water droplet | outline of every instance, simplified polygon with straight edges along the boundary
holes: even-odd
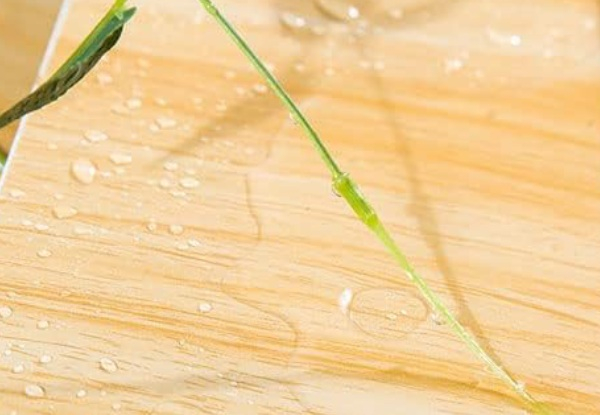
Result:
[[[254,92],[258,93],[259,94],[264,94],[268,91],[268,87],[266,85],[262,84],[254,84],[252,88]]]
[[[95,130],[89,130],[84,133],[84,135],[85,139],[91,143],[96,143],[108,140],[108,135],[101,131]]]
[[[3,306],[1,307],[0,308],[0,318],[5,319],[9,318],[12,316],[13,312],[11,308],[7,306]]]
[[[283,25],[288,28],[293,30],[305,28],[307,23],[305,18],[290,12],[283,12],[280,16],[280,20]]]
[[[447,59],[444,63],[444,68],[446,73],[450,73],[455,72],[460,70],[464,67],[464,63],[463,60],[456,58],[450,58],[452,59]]]
[[[129,110],[124,104],[118,103],[120,104],[116,104],[111,107],[111,111],[116,114],[121,115],[129,115]]]
[[[79,398],[83,398],[87,396],[87,391],[83,389],[81,389],[76,392],[76,397]]]
[[[81,158],[74,161],[71,166],[71,173],[74,178],[79,182],[83,184],[89,185],[94,181],[97,170],[96,166],[89,160]]]
[[[41,258],[47,258],[51,256],[52,254],[52,252],[50,250],[46,249],[41,249],[37,252],[37,256]]]
[[[34,384],[30,384],[25,386],[24,392],[27,397],[34,398],[43,398],[45,395],[45,391],[41,386]]]
[[[27,194],[23,191],[19,189],[13,189],[9,191],[9,196],[13,198],[18,199],[26,195]]]
[[[159,181],[159,186],[164,189],[168,189],[168,188],[172,187],[172,185],[171,181],[165,178],[164,178]]]
[[[48,329],[50,325],[48,321],[46,320],[42,320],[38,321],[37,325],[36,325],[38,329],[43,330]]]
[[[34,228],[39,231],[47,231],[49,228],[50,227],[46,224],[40,223],[34,225]]]
[[[167,117],[158,117],[155,121],[157,126],[162,129],[169,129],[173,128],[177,126],[177,121],[171,118]]]
[[[25,368],[23,364],[18,364],[14,366],[13,365],[12,372],[15,374],[20,374],[24,372],[25,370]]]
[[[67,219],[76,216],[79,212],[74,208],[70,206],[66,205],[58,205],[53,208],[52,212],[55,218],[60,219]]]
[[[164,171],[165,170],[171,172],[177,171],[179,167],[178,163],[172,161],[168,161],[163,164]]]
[[[133,110],[138,109],[142,107],[142,102],[140,99],[136,98],[132,98],[128,100],[127,100],[125,104],[128,109]]]
[[[24,219],[21,223],[23,226],[30,227],[34,225],[32,221],[31,220]]]
[[[434,312],[431,313],[431,320],[437,325],[443,325],[446,323],[443,317],[438,313],[434,311]]]
[[[352,302],[354,295],[353,291],[349,288],[347,288],[343,290],[338,299],[338,304],[341,312],[346,315]]]
[[[117,403],[113,403],[111,407],[113,411],[120,411],[122,409],[122,405],[121,404],[116,402]]]
[[[525,392],[526,388],[526,386],[525,382],[521,381],[517,381],[516,388],[521,392]]]
[[[99,83],[104,86],[107,85],[111,84],[113,81],[113,77],[109,74],[102,72],[101,72],[97,74],[96,77]]]
[[[154,232],[158,229],[158,225],[154,222],[149,222],[146,227],[150,232]]]
[[[39,363],[42,364],[47,364],[51,362],[52,361],[52,357],[49,355],[43,355],[39,357]]]
[[[184,231],[184,230],[183,226],[174,224],[169,226],[169,232],[174,235],[181,235]]]
[[[506,34],[498,32],[490,28],[486,28],[486,33],[489,40],[493,43],[503,45],[510,45],[516,47],[520,46],[522,44],[522,40],[521,36],[514,34]]]
[[[189,239],[187,242],[187,244],[191,247],[200,247],[201,245],[201,244],[198,240],[194,239]]]
[[[183,177],[179,182],[180,186],[187,189],[191,189],[196,188],[199,186],[200,182],[196,179],[192,177]]]
[[[370,289],[356,294],[350,306],[349,314],[352,321],[363,331],[377,337],[392,338],[398,338],[406,335],[414,330],[427,319],[428,309],[424,301],[408,290],[404,291],[387,289]]]
[[[118,165],[126,165],[131,163],[133,159],[131,155],[130,154],[120,153],[114,153],[110,155],[110,159],[113,164]]]
[[[355,20],[359,18],[361,14],[359,8],[352,4],[347,0],[314,0],[318,8],[325,14],[329,17],[338,20],[346,21],[351,20]]]
[[[395,20],[401,20],[404,16],[404,10],[400,8],[395,8],[388,11],[388,13],[389,17]]]
[[[204,302],[206,303],[201,303],[198,307],[198,311],[202,313],[208,313],[212,311],[213,307],[210,303]]]
[[[118,366],[116,362],[109,358],[101,358],[99,362],[100,368],[104,371],[108,373],[113,373],[117,372],[118,368]]]

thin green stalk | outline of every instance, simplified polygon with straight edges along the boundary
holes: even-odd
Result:
[[[330,171],[332,176],[333,187],[347,202],[360,220],[371,230],[390,252],[410,281],[413,282],[434,311],[439,314],[455,333],[486,366],[490,370],[512,388],[521,399],[536,413],[542,415],[550,415],[555,413],[537,400],[497,362],[487,353],[475,338],[465,328],[432,290],[424,279],[416,273],[405,255],[395,242],[373,208],[364,196],[356,184],[347,173],[342,172],[314,129],[275,77],[266,67],[231,24],[221,13],[211,0],[199,0],[208,13],[212,15],[263,77],[273,91],[280,99],[290,112],[293,118],[305,132]]]

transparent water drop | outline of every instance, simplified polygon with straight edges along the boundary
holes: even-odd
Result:
[[[446,73],[450,73],[460,71],[464,66],[464,61],[458,58],[451,58],[444,61],[444,69]]]
[[[207,302],[205,302],[200,304],[199,303],[198,310],[199,312],[204,313],[208,313],[212,311],[213,309],[213,305]]]
[[[87,396],[87,391],[83,389],[81,389],[76,392],[76,397],[81,399]]]
[[[116,152],[118,153],[112,153],[109,157],[112,163],[116,165],[126,165],[131,163],[133,159],[131,155],[130,154],[120,153]]]
[[[45,396],[45,392],[44,388],[36,384],[29,384],[25,386],[24,391],[25,395],[30,398],[42,398]]]
[[[9,196],[15,199],[17,199],[21,198],[27,194],[23,191],[19,189],[13,189],[9,191]]]
[[[146,226],[147,230],[151,232],[156,232],[158,228],[158,226],[156,222],[149,222]]]
[[[187,242],[188,246],[193,247],[200,247],[201,245],[200,241],[199,241],[195,239],[189,239]]]
[[[508,34],[499,32],[491,28],[487,28],[486,33],[489,40],[493,43],[501,45],[508,45],[516,47],[520,46],[522,43],[522,39],[520,35],[514,34]]]
[[[108,140],[108,135],[105,133],[101,131],[97,130],[89,130],[84,132],[84,137],[88,142],[92,143],[96,143]]]
[[[40,356],[38,361],[39,361],[40,364],[47,364],[51,362],[52,361],[52,357],[49,355],[45,354],[41,356]]]
[[[347,314],[350,306],[352,302],[354,295],[353,291],[349,288],[345,288],[341,293],[338,298],[338,305],[341,312],[345,315]]]
[[[6,306],[2,306],[1,308],[0,306],[0,318],[5,319],[12,317],[13,311],[10,307]]]
[[[177,122],[177,121],[171,118],[167,117],[158,117],[155,121],[157,126],[161,129],[171,129],[176,127],[178,123]]]
[[[79,182],[83,184],[89,185],[94,181],[97,171],[95,164],[88,159],[81,158],[74,161],[71,166],[71,173],[74,178]]]
[[[108,373],[114,373],[118,371],[118,367],[117,363],[113,360],[109,358],[101,358],[99,362],[99,365],[102,370]]]
[[[66,219],[71,218],[77,215],[78,213],[77,209],[67,205],[58,205],[53,208],[52,212],[54,217],[58,219]]]
[[[159,181],[159,186],[164,189],[168,189],[168,188],[172,187],[172,184],[170,180],[165,178],[164,178]]]
[[[200,183],[196,178],[190,177],[185,177],[179,180],[179,182],[180,186],[186,189],[190,189],[197,188],[200,184]]]
[[[174,224],[169,226],[169,232],[174,235],[181,235],[184,231],[184,226]]]
[[[116,402],[111,405],[111,409],[116,412],[120,411],[122,409],[122,405],[120,403]]]
[[[41,320],[37,322],[36,327],[41,330],[45,330],[45,329],[49,328],[50,324],[47,320]]]
[[[319,9],[327,16],[336,20],[345,21],[360,19],[361,14],[358,7],[347,0],[314,0],[314,2]]]
[[[178,163],[172,161],[168,161],[163,164],[164,171],[165,170],[171,172],[177,171],[179,167]]]
[[[432,312],[431,315],[431,319],[435,324],[440,326],[446,324],[446,322],[442,316],[438,313],[436,312]]]
[[[268,87],[264,84],[259,84],[256,84],[252,86],[253,91],[259,94],[264,94],[268,91]]]
[[[25,368],[23,364],[18,364],[12,367],[12,373],[16,374],[20,374],[24,372],[25,370]]]
[[[41,258],[47,258],[51,256],[52,254],[52,252],[50,250],[46,249],[41,249],[37,252],[37,256]]]
[[[280,14],[280,22],[286,27],[292,30],[296,30],[306,28],[307,22],[305,18],[296,14],[289,12],[284,12]]]
[[[128,100],[127,100],[125,104],[128,109],[133,110],[138,109],[142,107],[142,102],[140,99],[136,98],[132,98]]]
[[[104,86],[113,83],[113,78],[110,74],[103,72],[101,72],[96,75],[96,79],[97,79],[100,85]]]

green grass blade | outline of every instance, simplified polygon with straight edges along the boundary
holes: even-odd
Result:
[[[339,195],[343,197],[358,217],[377,237],[389,251],[410,281],[414,283],[433,310],[439,314],[454,332],[485,365],[489,369],[515,391],[515,392],[533,412],[539,415],[559,415],[538,401],[498,363],[487,353],[479,343],[456,318],[431,289],[425,280],[416,273],[405,255],[395,242],[373,208],[347,173],[343,173],[312,126],[277,80],[261,61],[230,23],[210,0],[198,0],[232,39],[263,77],[273,91],[280,99],[289,111],[294,119],[307,135],[332,174],[333,187]]]
[[[44,83],[34,91],[5,112],[0,115],[0,128],[5,126],[29,113],[37,110],[55,101],[66,93],[90,72],[104,54],[108,52],[118,42],[125,24],[135,14],[135,8],[126,9],[124,4],[126,0],[117,0],[113,6],[77,49],[57,71]]]

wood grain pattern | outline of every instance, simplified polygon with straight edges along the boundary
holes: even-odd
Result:
[[[69,98],[30,117],[2,188],[0,306],[11,307],[12,316],[0,320],[0,350],[12,350],[0,357],[0,410],[25,414],[278,414],[523,414],[509,390],[487,373],[446,327],[435,325],[426,307],[383,250],[332,193],[324,167],[275,98],[255,85],[261,80],[195,2],[139,0],[139,12],[119,47]],[[364,15],[371,23],[360,36],[349,36],[350,27],[324,18],[309,2],[255,0],[244,2],[222,1],[223,8],[290,89],[345,168],[352,172],[420,271],[474,333],[532,393],[570,415],[599,413],[600,297],[600,138],[600,70],[597,2],[589,0],[430,1],[393,22],[371,7]],[[54,61],[55,66],[70,53],[110,2],[106,0],[74,0]],[[279,15],[290,9],[323,23],[324,35],[291,31],[280,24]],[[88,186],[73,179],[71,164],[78,159],[91,160],[99,171]],[[338,297],[348,287],[355,293],[347,316],[339,309]],[[92,144],[83,138],[87,130],[102,130],[110,139]],[[23,389],[31,383],[45,388],[44,398],[27,398]],[[101,358],[112,358],[119,367],[114,374],[99,367]],[[76,216],[57,220],[54,208],[76,208]],[[178,121],[172,128],[158,128],[155,121],[162,116]],[[126,107],[131,98],[141,99],[141,108]],[[42,354],[53,357],[47,364],[37,362]]]
[[[0,68],[2,68],[2,82],[0,86],[0,112],[4,110],[28,93],[35,82],[42,56],[47,45],[49,35],[55,21],[62,0],[3,0],[0,4]],[[9,148],[17,125],[9,127],[0,131],[0,146],[5,152]]]

